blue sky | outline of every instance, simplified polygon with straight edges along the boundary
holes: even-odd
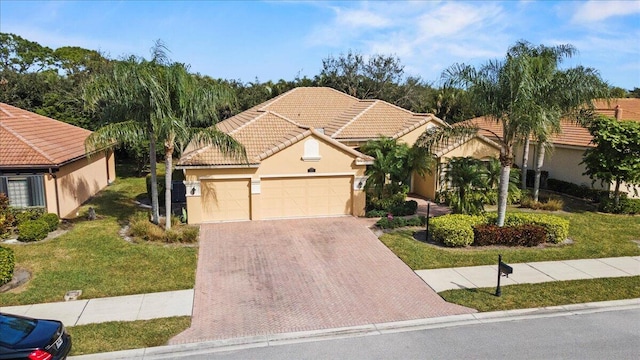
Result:
[[[162,39],[169,49],[171,59],[190,64],[193,71],[216,78],[237,79],[243,81],[292,80],[298,75],[312,77],[320,72],[323,58],[353,50],[365,54],[397,55],[405,66],[406,74],[420,77],[437,85],[441,72],[453,63],[460,62],[478,65],[488,60],[503,57],[508,47],[521,38],[537,45],[573,44],[580,52],[563,66],[579,65],[596,68],[609,84],[629,89],[640,86],[640,1],[521,1],[483,2],[413,1],[409,2],[357,1],[27,1],[0,0],[0,31],[12,33],[53,48],[70,45],[99,50],[112,58],[133,54],[147,57],[155,39]]]

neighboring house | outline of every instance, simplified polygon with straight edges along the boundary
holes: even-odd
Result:
[[[592,137],[587,129],[573,122],[564,120],[561,123],[561,132],[551,137],[552,149],[546,151],[542,171],[548,171],[548,177],[590,187],[592,186],[592,181],[587,175],[582,175],[586,170],[585,166],[581,163],[585,150],[595,145],[591,143]],[[640,121],[640,98],[623,98],[607,101],[596,101],[595,106],[595,113],[614,118],[620,121]],[[502,124],[485,117],[479,117],[465,121],[469,124],[473,124],[481,129],[480,134],[495,140],[497,136],[502,137]],[[536,156],[536,145],[533,141],[530,146],[528,161],[528,169],[534,169]],[[515,155],[514,162],[518,167],[522,167],[522,144],[518,144],[514,150]],[[599,180],[593,183],[593,188],[600,189],[613,190],[615,184],[601,184]],[[626,192],[628,188],[624,184],[620,189]],[[634,192],[630,191],[629,196],[634,197]]]
[[[176,166],[185,173],[188,219],[189,223],[342,215],[363,216],[365,211],[365,195],[364,190],[366,166],[372,164],[374,159],[359,152],[358,148],[369,140],[384,136],[391,137],[412,145],[425,130],[431,127],[448,125],[431,114],[416,114],[380,100],[360,100],[333,89],[320,87],[299,87],[217,124],[218,129],[228,134],[246,147],[247,159],[236,159],[223,155],[215,148],[192,143],[188,146]],[[498,146],[484,137],[478,136],[440,150],[439,158],[445,159],[456,153],[475,154],[481,157],[498,156]],[[436,189],[435,181],[414,176],[411,191],[432,198]]]
[[[5,104],[0,102],[0,192],[7,194],[11,206],[20,207],[36,207],[45,208],[47,212],[58,214],[61,218],[74,217],[79,206],[115,179],[115,164],[112,150],[97,152],[88,157],[85,151],[84,142],[91,132],[81,128]]]

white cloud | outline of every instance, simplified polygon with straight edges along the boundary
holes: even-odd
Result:
[[[390,20],[383,16],[366,9],[350,9],[334,8],[336,13],[336,22],[338,26],[345,26],[351,28],[382,28],[390,25]]]
[[[592,0],[585,3],[581,3],[572,17],[572,22],[576,23],[600,21],[616,16],[622,16],[640,13],[640,1],[635,0],[629,1],[594,1]]]

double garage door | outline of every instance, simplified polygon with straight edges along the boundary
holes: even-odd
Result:
[[[352,176],[335,176],[333,177],[314,177],[272,178],[262,179],[260,185],[259,204],[260,208],[258,212],[261,219],[267,219],[342,215],[351,214],[352,204]],[[206,180],[202,182],[203,221],[251,220],[250,180],[245,179]]]

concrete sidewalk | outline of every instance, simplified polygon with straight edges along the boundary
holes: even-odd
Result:
[[[62,321],[66,326],[70,326],[113,321],[130,321],[179,316],[191,316],[194,290],[185,290],[154,293],[82,300],[75,300],[66,302],[46,303],[29,305],[0,307],[0,312],[15,314],[38,318],[54,319]]]
[[[513,267],[513,274],[501,278],[501,285],[532,283],[613,277],[636,276],[640,275],[640,256],[626,257],[537,262],[525,263],[509,263],[507,258],[502,261]],[[497,260],[496,265],[420,270],[414,271],[437,292],[446,290],[497,286]]]

